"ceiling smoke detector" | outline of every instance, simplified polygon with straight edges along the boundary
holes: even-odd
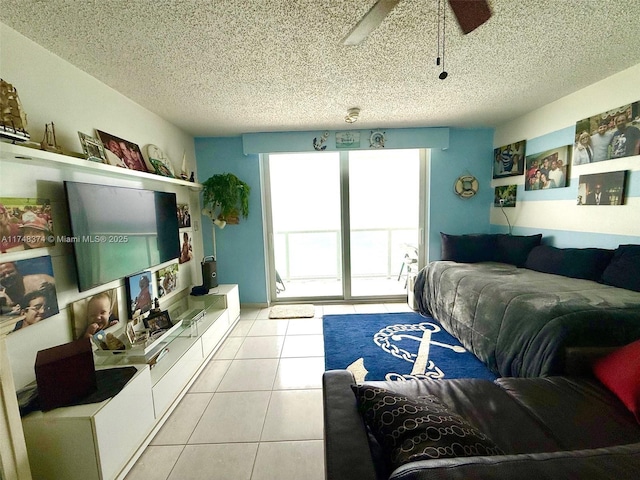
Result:
[[[360,112],[360,108],[352,108],[348,109],[347,114],[344,119],[346,123],[354,123],[358,120]]]

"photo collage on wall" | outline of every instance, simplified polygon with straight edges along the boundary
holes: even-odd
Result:
[[[640,155],[640,102],[636,101],[581,120],[576,123],[573,165],[577,166],[619,159],[632,156]],[[625,201],[625,190],[628,175],[628,171],[613,171],[580,176],[578,189],[577,204],[598,206],[623,205]]]
[[[53,220],[51,214],[51,207],[49,199],[0,197],[0,254],[4,253],[55,246],[55,237],[53,233]]]
[[[52,265],[50,256],[39,257],[0,263],[0,333],[7,333],[23,329],[59,313],[56,288]]]

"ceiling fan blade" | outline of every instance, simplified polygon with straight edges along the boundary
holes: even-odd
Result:
[[[401,0],[378,0],[371,8],[345,37],[341,42],[345,45],[357,45],[364,41],[369,34],[379,26],[388,14]]]
[[[487,21],[491,17],[492,13],[489,4],[487,0],[449,0],[449,3],[457,19],[458,23],[464,34],[468,34]]]

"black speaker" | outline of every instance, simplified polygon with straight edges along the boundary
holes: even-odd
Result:
[[[216,262],[213,256],[204,257],[201,263],[202,268],[203,286],[208,290],[217,287],[218,283],[216,267]]]

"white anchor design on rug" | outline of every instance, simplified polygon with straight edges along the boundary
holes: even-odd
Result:
[[[429,352],[432,345],[444,348],[448,348],[457,353],[467,352],[462,346],[446,344],[431,339],[433,333],[437,333],[441,330],[440,326],[430,322],[423,322],[419,324],[399,324],[388,326],[378,331],[373,337],[373,340],[383,351],[414,364],[410,374],[386,373],[385,380],[404,381],[412,379],[434,379],[444,377],[444,373],[429,357]],[[368,372],[364,364],[364,359],[361,357],[348,366],[347,370],[351,371],[355,378],[356,382],[360,383],[364,381]],[[395,343],[407,339],[416,341],[418,353],[413,353],[400,347]],[[421,336],[410,334],[414,332],[417,333],[422,332]]]

